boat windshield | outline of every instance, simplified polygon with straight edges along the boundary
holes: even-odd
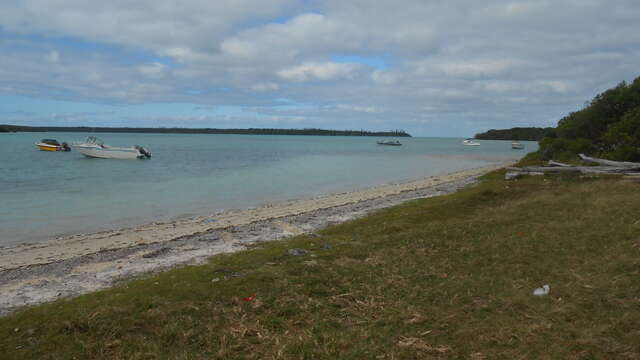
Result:
[[[103,146],[103,141],[100,139],[94,136],[89,136],[88,138],[87,136],[86,143],[89,144],[95,144],[101,146]]]
[[[58,146],[60,145],[57,140],[53,139],[42,139],[41,142],[42,143],[50,145]]]

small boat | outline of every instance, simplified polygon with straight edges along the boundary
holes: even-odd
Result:
[[[96,158],[115,159],[147,159],[151,158],[151,152],[140,146],[136,146],[125,148],[106,145],[99,139],[93,136],[86,138],[85,142],[76,142],[71,144],[72,148],[84,155],[84,156]]]
[[[401,146],[402,144],[397,140],[393,141],[377,141],[378,146],[379,145],[396,146]]]
[[[512,147],[512,149],[524,149],[524,145],[521,143],[517,141],[513,141],[511,145]]]
[[[467,139],[463,141],[463,145],[470,146],[478,146],[481,144],[472,140],[474,139]]]
[[[64,143],[59,143],[57,140],[53,139],[43,139],[39,142],[34,144],[41,150],[44,151],[69,151],[71,150],[67,143],[63,142]]]

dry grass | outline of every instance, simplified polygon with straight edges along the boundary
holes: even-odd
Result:
[[[8,359],[43,358],[220,359],[278,359],[282,358],[345,359],[430,359],[453,358],[490,359],[592,359],[597,358],[640,359],[640,186],[613,178],[596,180],[567,177],[524,179],[506,184],[496,172],[479,186],[448,196],[417,201],[379,212],[366,218],[325,229],[319,237],[299,236],[283,242],[266,243],[247,252],[213,257],[208,265],[183,268],[125,284],[118,288],[24,310],[0,320],[0,354]],[[532,289],[547,283],[552,287],[549,297],[532,297]],[[289,247],[311,250],[308,256],[292,256],[284,254]],[[239,273],[243,276],[223,278],[227,273]],[[332,246],[327,250],[320,248],[324,243]]]

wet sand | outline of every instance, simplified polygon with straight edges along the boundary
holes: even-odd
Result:
[[[388,184],[361,190],[307,199],[297,200],[255,208],[159,223],[152,223],[130,228],[89,234],[81,234],[40,243],[0,249],[0,314],[6,314],[17,307],[51,301],[61,297],[69,297],[105,288],[117,281],[153,271],[163,270],[179,265],[201,263],[212,255],[237,251],[252,243],[279,239],[289,236],[312,232],[330,225],[361,217],[372,211],[402,203],[409,200],[451,193],[474,182],[479,175],[507,165],[500,164],[397,184]]]

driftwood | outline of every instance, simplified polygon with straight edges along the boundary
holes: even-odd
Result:
[[[526,175],[535,176],[544,175],[544,173],[542,172],[537,172],[517,171],[507,171],[505,174],[505,180],[510,180]]]
[[[554,160],[549,160],[548,165],[549,163],[549,166],[567,167],[569,167],[574,166],[569,164],[553,161]]]
[[[603,159],[589,157],[583,154],[579,154],[579,157],[584,161],[588,162],[595,163],[606,166],[622,167],[639,168],[640,170],[640,163],[632,162],[625,162],[615,161]]]
[[[575,172],[585,174],[619,174],[629,177],[640,177],[640,163],[613,161],[609,160],[589,157],[579,153],[580,158],[585,161],[600,164],[600,166],[574,166],[550,160],[548,166],[508,167],[505,176],[505,180],[509,180],[517,178],[524,175],[543,175],[546,173],[568,173]]]
[[[524,167],[522,171],[533,172],[543,172],[566,173],[570,172],[591,173],[622,173],[629,172],[631,168],[625,167],[597,166],[583,166],[561,167],[553,167],[533,166],[528,167]]]

